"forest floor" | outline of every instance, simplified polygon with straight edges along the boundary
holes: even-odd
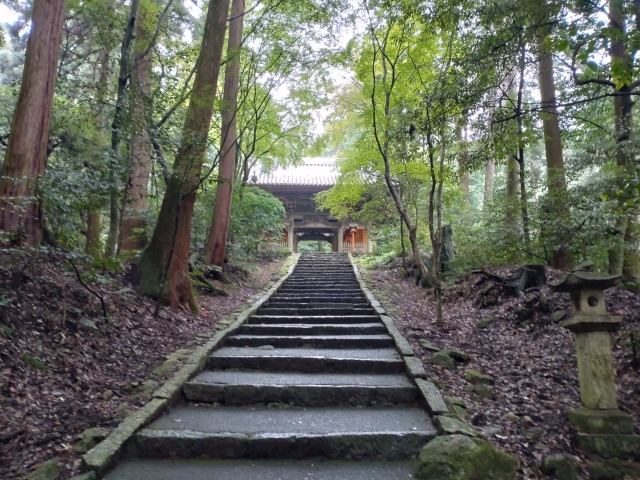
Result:
[[[212,327],[263,288],[279,270],[284,260],[259,262],[249,276],[237,275],[233,285],[213,283],[230,294],[225,297],[199,296],[200,316],[162,308],[158,319],[152,318],[156,303],[137,293],[131,282],[136,276],[129,270],[116,275],[95,275],[89,283],[90,271],[83,275],[88,286],[104,298],[110,319],[107,323],[102,317],[101,301],[80,284],[68,261],[58,257],[42,256],[24,271],[24,276],[14,275],[9,256],[3,253],[3,262],[0,266],[0,478],[22,478],[37,465],[55,457],[63,468],[63,477],[68,478],[78,471],[82,457],[75,449],[79,434],[88,428],[100,426],[110,431],[131,411],[145,404],[156,387],[181,365],[179,360],[169,364],[164,360],[180,347],[183,359],[193,349],[210,338]]]
[[[577,461],[583,464],[587,461],[578,449],[574,440],[575,431],[567,419],[567,411],[580,405],[578,376],[573,333],[562,328],[552,319],[552,313],[559,311],[570,312],[568,295],[550,292],[546,286],[539,292],[548,298],[550,310],[546,313],[536,308],[533,318],[526,322],[518,321],[515,311],[525,299],[503,294],[498,297],[494,306],[480,309],[475,306],[479,292],[488,286],[481,275],[467,275],[446,286],[444,292],[444,328],[435,327],[435,305],[432,292],[416,286],[412,280],[403,277],[400,270],[369,270],[371,279],[385,306],[396,319],[396,323],[423,362],[430,378],[444,387],[443,395],[463,398],[470,416],[470,422],[480,430],[494,429],[491,441],[501,448],[515,455],[519,461],[518,479],[549,479],[540,470],[541,462],[548,454],[565,452],[575,456]],[[617,369],[617,381],[620,409],[634,416],[636,433],[640,433],[640,370],[633,368],[629,333],[635,331],[636,339],[640,336],[640,296],[615,288],[606,291],[608,310],[610,314],[623,316],[623,324],[616,336],[614,351]],[[421,339],[427,339],[438,347],[460,350],[470,355],[470,361],[452,371],[430,363],[433,353],[420,346]],[[465,373],[466,369],[474,369],[494,378],[495,400],[487,400],[465,390]],[[477,328],[475,323],[494,317],[495,321],[486,329]],[[562,272],[546,269],[549,280],[560,278]],[[515,268],[492,272],[505,276],[514,272]]]

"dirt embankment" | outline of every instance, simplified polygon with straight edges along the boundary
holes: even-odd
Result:
[[[371,270],[367,276],[397,321],[399,327],[425,365],[431,379],[443,385],[443,395],[463,398],[470,416],[469,420],[478,430],[492,431],[491,441],[501,448],[516,455],[520,463],[518,479],[547,479],[540,470],[541,460],[549,454],[565,452],[576,456],[579,462],[587,462],[577,448],[574,439],[575,431],[568,421],[566,411],[580,405],[574,334],[560,327],[553,317],[555,312],[570,312],[568,295],[550,292],[546,286],[539,293],[548,299],[548,308],[541,308],[539,299],[534,299],[531,317],[524,320],[518,317],[518,308],[524,308],[525,299],[498,292],[486,308],[478,308],[478,298],[487,288],[487,281],[476,275],[466,276],[446,286],[444,296],[444,328],[434,326],[435,308],[432,294],[402,276],[399,270]],[[632,367],[630,333],[636,331],[636,339],[640,339],[640,296],[613,287],[606,292],[609,314],[623,316],[623,325],[617,334],[614,352],[616,360],[620,409],[635,416],[636,433],[640,433],[640,371]],[[419,343],[424,339],[431,341],[436,347],[460,350],[470,355],[470,360],[451,370],[430,363],[433,353]],[[494,378],[495,400],[487,399],[465,389],[470,387],[464,376],[467,369],[474,369]],[[549,278],[558,278],[563,272],[546,270]],[[494,273],[507,277],[516,270],[505,269]],[[477,328],[476,323],[489,319],[487,328]],[[521,312],[521,317],[526,317],[527,312]]]
[[[253,296],[279,271],[283,261],[258,263],[256,271],[243,279],[236,275],[234,285],[215,284],[229,292],[228,296],[217,297],[199,296],[201,315],[197,317],[186,312],[163,309],[157,319],[152,318],[156,303],[136,293],[130,280],[136,276],[130,270],[117,275],[83,275],[87,285],[104,299],[110,320],[103,320],[101,303],[98,298],[81,285],[68,261],[57,257],[41,257],[24,271],[24,276],[15,275],[16,265],[8,255],[3,255],[0,270],[0,478],[20,478],[44,461],[55,457],[62,466],[64,479],[72,476],[80,465],[80,454],[75,451],[79,433],[90,427],[114,428],[127,413],[146,403],[151,392],[180,365],[180,354],[174,357],[175,365],[164,360],[180,347],[183,357],[199,344],[204,342],[217,322]]]

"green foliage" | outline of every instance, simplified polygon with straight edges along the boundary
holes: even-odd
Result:
[[[235,260],[244,261],[254,258],[258,255],[260,246],[274,239],[282,238],[283,220],[285,213],[284,207],[280,201],[268,192],[254,187],[248,187],[235,192],[233,202],[229,229],[228,248],[229,256]]]

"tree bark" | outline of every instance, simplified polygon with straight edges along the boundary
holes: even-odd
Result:
[[[38,247],[41,241],[43,229],[41,207],[38,197],[37,183],[39,176],[44,172],[55,86],[65,10],[65,0],[35,0],[33,7],[31,30],[27,44],[21,87],[11,126],[0,182],[0,232],[5,232],[0,238],[0,244],[7,245]]]
[[[495,165],[493,161],[488,161],[485,167],[484,191],[483,200],[483,209],[485,214],[487,213],[487,209],[491,202],[493,197],[494,182],[495,170]]]
[[[516,145],[514,152],[507,155],[506,164],[506,198],[505,224],[507,231],[507,235],[513,242],[517,237],[519,232],[518,217],[518,192],[520,188],[519,181],[519,175],[518,150]],[[515,84],[515,76],[510,76],[509,83],[508,96],[514,105],[517,103],[517,92]]]
[[[211,0],[209,4],[193,87],[183,129],[181,144],[174,163],[174,170],[169,180],[154,233],[140,260],[141,276],[141,292],[174,308],[182,306],[196,313],[198,309],[192,289],[188,267],[189,245],[193,212],[197,189],[200,183],[199,176],[202,168],[217,87],[229,7],[229,0]]]
[[[135,30],[134,59],[131,82],[131,113],[133,131],[130,144],[129,175],[125,190],[125,196],[120,227],[119,251],[142,250],[147,244],[145,213],[147,205],[148,187],[151,169],[152,147],[150,135],[152,108],[151,90],[152,60],[151,55],[147,50],[152,39],[153,32],[149,27],[149,5],[155,3],[151,0],[148,5],[142,4]]]
[[[523,45],[522,50],[520,70],[520,75],[516,109],[518,130],[517,147],[517,159],[519,166],[520,197],[520,202],[522,218],[522,222],[525,245],[527,251],[531,252],[531,245],[528,206],[528,201],[526,192],[525,171],[523,117],[524,113],[522,107],[525,82],[524,76],[525,74],[525,61],[526,49]]]
[[[637,214],[637,207],[629,208],[626,204],[630,196],[637,197],[637,189],[631,192],[627,189],[623,189],[623,194],[619,201],[620,209],[615,227],[618,234],[622,236],[620,244],[611,248],[609,252],[609,272],[615,274],[622,273],[627,282],[637,282],[638,269]],[[632,115],[633,101],[631,95],[631,89],[627,84],[615,88],[618,95],[614,97],[616,137],[616,162],[619,169],[619,176],[623,181],[629,176],[633,175],[632,169],[634,164],[633,148],[630,144],[633,140],[633,119]],[[609,7],[609,14],[610,28],[612,33],[610,51],[612,62],[617,62],[630,72],[632,68],[632,63],[626,42],[624,5],[622,0],[610,0]]]
[[[93,161],[97,163],[99,160],[99,153],[105,146],[106,122],[104,114],[104,106],[106,101],[110,62],[110,50],[109,46],[103,46],[103,50],[100,59],[100,69],[97,75],[97,117],[95,130],[93,136],[94,151],[93,154]],[[99,205],[90,208],[87,214],[87,228],[85,252],[95,257],[99,257],[101,253],[101,244],[102,218]]]
[[[121,47],[121,52],[115,112],[112,127],[112,137],[111,141],[112,155],[110,170],[110,205],[109,228],[105,255],[113,258],[116,254],[120,220],[120,207],[119,203],[120,185],[119,173],[120,167],[120,148],[125,98],[130,68],[129,64],[131,44],[134,37],[134,33],[140,0],[132,0],[130,12]]]
[[[547,12],[547,3],[543,0],[540,5],[544,9],[545,15],[543,22],[545,26],[541,28],[538,37],[538,53],[539,57],[538,66],[539,86],[541,101],[540,117],[542,121],[545,147],[547,170],[547,185],[549,196],[550,206],[545,216],[558,219],[559,213],[559,221],[549,222],[551,227],[547,229],[547,236],[552,245],[553,254],[550,263],[553,268],[565,269],[570,268],[573,264],[571,252],[562,249],[561,245],[564,241],[564,230],[560,227],[566,223],[563,219],[568,217],[569,213],[565,203],[566,185],[565,170],[558,111],[557,106],[553,58],[547,46],[547,41],[550,29],[545,25],[549,23]]]
[[[245,0],[233,0],[231,18],[229,25],[229,35],[227,51],[227,61],[225,69],[225,80],[223,96],[220,158],[216,196],[207,247],[207,263],[222,266],[224,262],[233,194],[233,186],[236,161],[236,147],[237,143],[236,124],[236,114],[239,84],[240,62],[240,48],[242,40]]]
[[[469,207],[471,203],[470,192],[470,174],[468,168],[469,155],[468,146],[468,132],[466,123],[466,119],[462,124],[458,126],[458,141],[460,150],[458,156],[459,184],[463,194],[463,198],[466,206]]]
[[[514,155],[510,154],[507,158],[506,173],[506,193],[507,199],[505,222],[509,236],[514,237],[518,236],[518,210],[517,205],[518,201],[519,181],[519,164]]]

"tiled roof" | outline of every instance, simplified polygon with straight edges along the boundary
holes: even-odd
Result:
[[[337,158],[307,157],[302,159],[303,165],[282,168],[266,173],[259,172],[255,177],[251,179],[251,183],[258,186],[265,185],[274,186],[289,185],[294,186],[298,185],[302,186],[306,185],[311,186],[323,186],[330,187],[335,185],[338,174],[336,163]]]

